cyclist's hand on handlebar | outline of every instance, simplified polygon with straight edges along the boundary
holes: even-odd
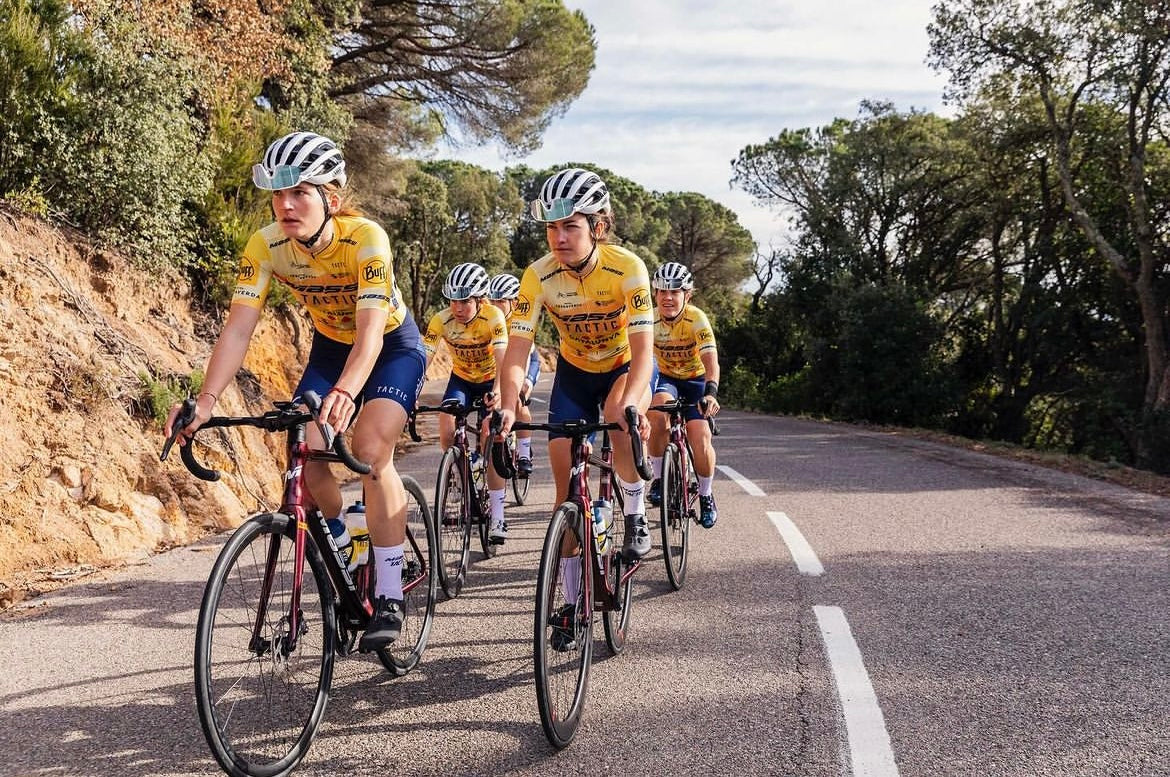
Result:
[[[495,409],[499,404],[500,392],[496,389],[485,393],[482,399],[484,407],[489,410]]]
[[[326,394],[322,401],[319,418],[322,423],[327,424],[338,434],[345,432],[356,410],[355,400],[346,392],[335,387]]]
[[[634,404],[630,403],[625,406],[628,407],[636,408],[637,413],[639,437],[645,442],[649,440],[650,434],[650,424],[648,418],[644,412]],[[622,430],[628,432],[629,430],[624,413],[617,420]]]
[[[165,436],[169,438],[174,435],[177,442],[182,446],[187,445],[190,441],[199,427],[211,417],[212,403],[201,400],[204,395],[200,395],[195,401],[195,416],[187,425],[178,430],[174,428],[183,410],[183,403],[175,403],[171,409],[164,430]]]
[[[700,409],[704,418],[709,418],[714,416],[720,411],[720,406],[717,400],[714,396],[705,396],[700,401]]]
[[[519,392],[518,398],[521,403],[527,403],[531,394],[534,385],[525,377]]]
[[[514,408],[501,408],[496,411],[499,416],[499,432],[496,439],[502,441],[511,432],[511,428],[515,420],[516,413]]]

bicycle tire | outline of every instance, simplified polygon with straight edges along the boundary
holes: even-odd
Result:
[[[664,559],[668,581],[673,591],[680,590],[685,582],[688,564],[690,524],[689,507],[684,502],[680,450],[676,443],[669,443],[664,454],[661,480],[660,525]]]
[[[511,479],[511,486],[515,501],[516,506],[523,506],[526,502],[530,486],[530,476],[520,476],[518,469]],[[510,448],[513,452],[518,457],[516,453],[517,449],[515,442],[515,434],[513,431],[512,436],[512,444]]]
[[[603,626],[606,644],[612,655],[617,655],[621,653],[627,641],[632,614],[632,577],[622,583],[621,578],[628,568],[622,556],[621,550],[624,540],[624,516],[619,513],[614,516],[613,526],[609,534],[609,557],[607,561],[607,580],[613,588],[615,600],[620,603],[620,609],[607,609],[603,611]]]
[[[486,484],[486,474],[481,474],[475,481],[476,503],[479,516],[478,527],[478,534],[482,552],[485,558],[494,558],[499,551],[499,544],[493,543],[490,538],[490,498]]]
[[[458,448],[452,447],[445,452],[441,460],[436,487],[434,522],[438,539],[440,561],[439,566],[439,582],[447,599],[455,599],[463,589],[470,555],[470,510],[465,509],[465,501],[468,497],[467,485],[464,481],[462,455]]]
[[[575,617],[571,618],[573,639],[567,644],[556,636],[557,629],[549,622],[563,607],[566,600],[561,572],[562,547],[576,545],[576,550],[565,559],[585,565],[582,576],[591,573],[587,567],[589,559],[581,535],[579,507],[567,501],[555,510],[544,540],[537,580],[533,647],[535,686],[542,727],[549,742],[558,750],[567,747],[574,738],[581,720],[587,691],[592,655],[592,602],[583,601],[584,585],[576,598]]]
[[[404,547],[403,578],[403,620],[400,635],[389,647],[375,652],[383,666],[395,677],[404,676],[417,666],[426,647],[434,615],[438,588],[438,547],[435,534],[435,527],[421,487],[413,477],[402,476],[406,498],[406,525],[407,539]],[[372,599],[375,575],[370,574],[370,596]]]
[[[234,777],[278,777],[289,773],[305,756],[323,719],[334,667],[336,624],[331,582],[316,543],[308,541],[304,549],[309,574],[302,574],[301,604],[302,626],[295,650],[283,656],[294,571],[293,519],[282,513],[258,514],[240,526],[221,551],[208,580],[200,607],[195,640],[195,693],[201,727],[214,756],[223,770]],[[270,556],[273,563],[267,603],[260,600]],[[262,622],[261,645],[253,644],[253,628],[258,619]]]
[[[512,477],[511,482],[512,490],[514,497],[515,505],[520,506],[525,505],[530,487],[531,476],[521,476],[518,474]]]

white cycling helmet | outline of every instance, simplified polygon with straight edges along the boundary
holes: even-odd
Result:
[[[686,266],[677,262],[668,262],[658,267],[654,274],[651,285],[655,290],[681,290],[688,291],[693,289],[693,276]]]
[[[506,273],[497,275],[491,278],[488,290],[488,297],[492,300],[514,300],[518,298],[520,287],[520,281],[512,275]]]
[[[535,221],[544,222],[558,221],[569,217],[576,213],[592,215],[610,207],[610,196],[606,185],[596,173],[580,168],[569,168],[551,175],[543,185],[538,199],[530,203],[530,215]]]
[[[458,265],[450,271],[445,281],[442,291],[443,296],[449,300],[464,300],[477,297],[487,296],[489,283],[487,271],[476,263],[463,263]]]
[[[266,151],[261,163],[253,166],[253,182],[258,188],[273,191],[291,188],[303,183],[321,185],[337,180],[343,187],[346,183],[345,163],[341,151],[333,141],[323,136],[310,132],[293,132],[273,142]]]

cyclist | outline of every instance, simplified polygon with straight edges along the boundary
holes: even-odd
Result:
[[[550,252],[526,268],[510,327],[510,339],[502,369],[501,398],[502,433],[506,436],[514,420],[521,387],[541,310],[548,310],[559,332],[560,350],[549,406],[550,424],[578,419],[597,423],[600,406],[607,421],[625,425],[623,409],[631,404],[639,410],[641,434],[648,438],[648,423],[644,415],[650,399],[653,324],[648,273],[640,257],[609,242],[615,228],[608,189],[598,174],[578,168],[560,170],[545,181],[538,198],[530,203],[530,217],[545,224]],[[614,446],[614,467],[623,492],[626,516],[623,552],[630,561],[644,557],[651,547],[646,521],[643,488],[629,445]],[[550,433],[549,455],[555,483],[557,505],[568,496],[571,455],[569,438]]]
[[[681,398],[684,402],[700,404],[700,408],[689,408],[685,413],[687,437],[692,446],[699,485],[700,521],[705,528],[711,528],[717,520],[717,511],[712,491],[715,460],[710,427],[706,420],[718,412],[717,390],[720,374],[714,333],[704,312],[690,303],[693,293],[693,276],[681,262],[666,262],[655,271],[652,284],[657,314],[654,323],[654,350],[658,374],[653,404],[661,404]],[[661,480],[663,456],[668,440],[668,416],[664,413],[653,413],[651,419],[652,428],[649,446],[654,477],[647,500],[656,507],[661,501]]]
[[[516,307],[515,302],[519,295],[520,281],[511,274],[503,273],[492,277],[489,283],[488,299],[495,306],[500,309],[509,325]],[[532,420],[529,404],[531,400],[531,393],[540,375],[540,360],[534,343],[529,354],[528,368],[519,392],[519,401],[516,411],[516,418],[527,423]],[[516,434],[518,452],[516,470],[523,477],[528,477],[533,469],[531,451],[531,430],[521,430]]]
[[[441,340],[445,342],[452,357],[452,372],[443,398],[444,402],[454,400],[467,407],[481,397],[486,407],[494,407],[499,393],[497,364],[501,364],[508,341],[507,326],[503,315],[496,307],[485,303],[489,281],[487,272],[477,263],[464,263],[452,268],[445,281],[441,294],[450,302],[448,308],[433,315],[423,336],[423,342],[428,359],[432,358]],[[505,483],[493,466],[488,466],[487,477],[491,509],[489,536],[493,543],[503,543],[508,535],[504,517]],[[456,419],[446,414],[440,414],[440,445],[444,451],[453,443]],[[486,440],[486,422],[480,438]]]
[[[353,423],[352,452],[373,467],[362,480],[376,573],[375,613],[359,644],[362,650],[382,649],[398,637],[401,625],[403,544],[405,540],[406,495],[393,461],[394,449],[423,382],[425,359],[418,330],[396,287],[388,238],[380,225],[363,217],[354,206],[341,150],[328,138],[309,132],[293,132],[273,142],[252,172],[256,187],[272,192],[274,222],[254,232],[243,251],[229,314],[206,366],[202,390],[196,398],[196,417],[179,435],[183,445],[211,415],[213,407],[241,367],[274,276],[306,306],[315,328],[308,362],[296,390],[296,397],[311,389],[323,396],[320,419],[341,434]],[[306,463],[305,478],[314,500],[325,515],[342,517],[342,495],[327,462]],[[307,436],[311,449],[329,448],[315,425]],[[169,435],[180,409],[176,404],[166,424]],[[354,423],[361,400],[365,405]]]

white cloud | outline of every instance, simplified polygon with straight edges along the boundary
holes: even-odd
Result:
[[[634,0],[622,4],[607,0],[568,0],[567,5],[582,10],[596,29],[597,59],[588,88],[563,116],[550,125],[540,149],[522,160],[504,159],[495,148],[466,148],[442,151],[494,170],[520,160],[537,168],[571,161],[592,162],[657,191],[697,191],[731,208],[764,249],[785,239],[785,219],[754,204],[744,192],[730,190],[731,162],[748,144],[761,143],[785,129],[823,125],[838,117],[853,117],[863,99],[892,101],[900,108],[940,109],[944,79],[924,65],[931,0],[890,0],[884,4],[855,0]]]

